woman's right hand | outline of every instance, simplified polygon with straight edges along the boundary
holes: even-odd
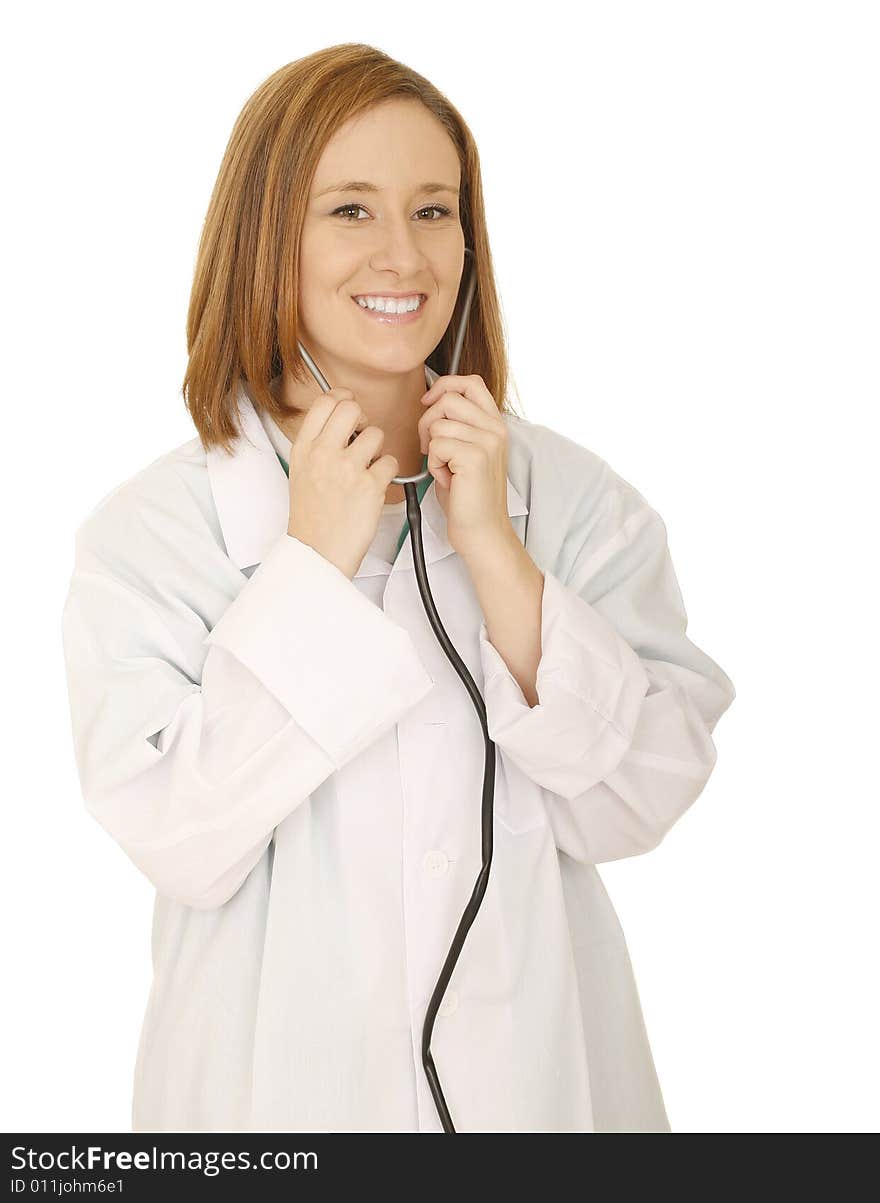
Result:
[[[385,436],[382,428],[366,425],[366,416],[349,389],[336,388],[320,393],[310,407],[291,448],[289,470],[289,513],[288,534],[311,546],[352,580],[375,536],[389,484],[400,468],[397,459],[390,454],[380,455]],[[350,437],[358,429],[357,437],[349,444]]]

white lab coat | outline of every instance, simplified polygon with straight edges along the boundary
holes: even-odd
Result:
[[[62,625],[77,766],[86,807],[156,887],[152,936],[153,980],[135,1066],[133,1131],[442,1131],[421,1062],[422,1026],[429,998],[479,871],[484,741],[473,703],[432,632],[418,592],[408,537],[393,565],[368,550],[353,581],[288,532],[288,479],[244,389],[235,455],[203,449],[197,437],[163,456],[109,494],[81,524]],[[594,865],[653,849],[702,791],[716,762],[712,730],[735,696],[731,679],[685,636],[687,619],[659,514],[598,456],[544,426],[506,414],[509,442],[508,504],[513,527],[544,575],[539,703],[531,709],[488,635],[466,565],[450,546],[433,483],[422,500],[423,540],[432,593],[445,628],[484,696],[496,757],[494,852],[488,887],[435,1022],[430,1048],[457,1131],[669,1131],[622,928]]]

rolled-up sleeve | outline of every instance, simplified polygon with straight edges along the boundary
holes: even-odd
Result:
[[[362,594],[338,568],[310,546],[286,533],[275,543],[255,573],[204,640],[207,647],[221,646],[252,672],[326,753],[338,769],[394,725],[401,713],[429,693],[434,684],[417,653],[410,633]]]
[[[730,677],[686,636],[687,616],[668,548],[666,528],[658,513],[647,507],[632,514],[598,547],[585,545],[563,580],[545,568],[541,613],[541,655],[536,676],[537,705],[531,706],[481,624],[480,645],[489,734],[504,756],[541,789],[558,847],[579,861],[598,863],[645,852],[654,847],[702,791],[718,758],[711,732],[736,695]]]
[[[76,760],[86,807],[161,893],[199,910],[220,906],[233,896],[265,850],[277,825],[334,772],[386,732],[434,687],[408,632],[365,598],[345,575],[313,549],[286,533],[276,542],[207,635],[195,628],[200,621],[175,590],[158,592],[133,573],[107,567],[107,548],[96,558],[82,536],[61,622]]]

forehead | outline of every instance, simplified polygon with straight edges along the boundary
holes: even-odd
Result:
[[[416,99],[387,101],[351,118],[333,136],[326,146],[318,163],[312,185],[313,194],[343,180],[369,181],[381,189],[394,190],[418,185],[425,181],[442,181],[456,188],[460,187],[460,164],[456,148],[444,127],[434,115]]]

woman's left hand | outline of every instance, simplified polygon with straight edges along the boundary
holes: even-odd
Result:
[[[428,453],[427,468],[434,477],[436,494],[446,517],[448,540],[457,553],[467,555],[510,533],[507,493],[507,429],[494,399],[479,375],[464,376],[452,375],[439,377],[421,400],[428,410],[418,422],[421,450]]]

